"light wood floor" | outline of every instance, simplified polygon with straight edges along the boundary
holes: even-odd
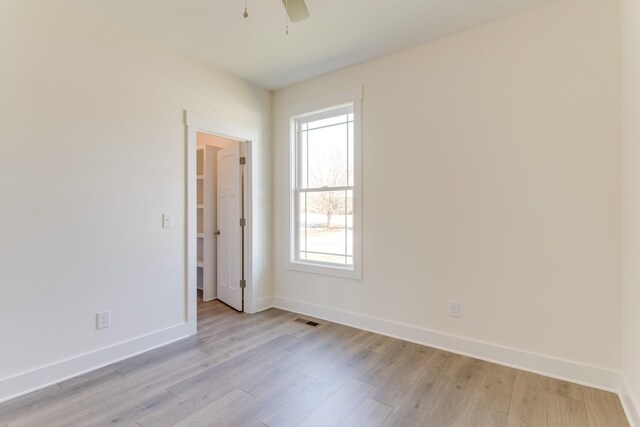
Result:
[[[606,427],[628,426],[617,395],[334,324],[320,321],[321,326],[313,327],[294,320],[302,316],[274,309],[255,315],[239,314],[219,302],[199,303],[199,331],[197,336],[127,360],[0,405],[0,426],[86,426],[91,425],[192,426],[365,426],[565,426]]]

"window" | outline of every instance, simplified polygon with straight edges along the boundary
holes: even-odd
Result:
[[[290,116],[291,140],[291,254],[289,266],[294,269],[353,278],[360,278],[359,251],[359,157],[359,104],[356,100],[328,107]]]

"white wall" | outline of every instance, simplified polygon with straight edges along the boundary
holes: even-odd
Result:
[[[340,310],[616,371],[620,362],[620,166],[618,5],[614,0],[567,0],[280,90],[274,95],[274,281],[277,305]],[[287,141],[284,112],[286,107],[359,85],[363,85],[363,281],[353,281],[286,270]],[[448,317],[448,299],[462,303],[462,318]]]
[[[245,82],[112,27],[62,2],[0,0],[0,349],[0,386],[3,379],[181,324],[185,321],[185,175],[186,163],[184,110],[191,110],[241,126],[259,129],[264,144],[253,153],[261,183],[261,227],[255,233],[262,233],[262,265],[254,265],[265,295],[270,293],[270,136],[270,93]],[[112,313],[112,328],[96,331],[95,312],[107,309]],[[161,214],[174,213],[175,228],[161,229]]]
[[[622,372],[630,398],[635,403],[636,418],[640,412],[640,313],[638,306],[640,299],[640,3],[636,0],[621,0],[622,69],[623,165],[623,204],[622,215],[623,249],[622,253],[623,267],[623,280],[622,301],[623,305]],[[640,418],[635,421],[640,425]]]

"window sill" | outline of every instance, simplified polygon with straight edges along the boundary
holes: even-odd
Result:
[[[297,261],[289,261],[287,264],[287,270],[296,271],[313,274],[330,276],[354,280],[362,280],[361,273],[358,269],[354,268],[334,266],[331,265],[319,264]]]

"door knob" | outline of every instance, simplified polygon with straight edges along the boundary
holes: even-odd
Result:
[[[216,230],[214,233],[214,235],[220,235],[220,230]]]

